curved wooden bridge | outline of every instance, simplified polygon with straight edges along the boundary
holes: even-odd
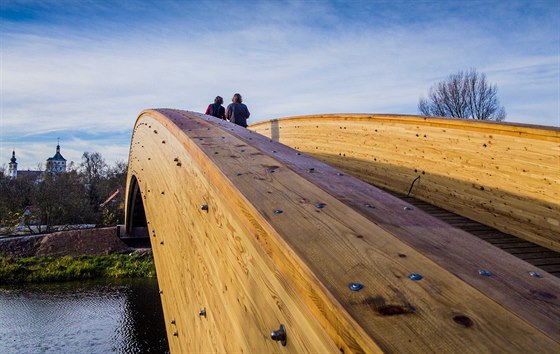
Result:
[[[553,250],[559,250],[560,132],[556,129],[395,116],[314,116],[275,120],[254,125],[253,131],[198,113],[173,110],[147,110],[140,115],[135,125],[130,151],[127,191],[127,231],[147,227],[154,254],[171,352],[177,353],[198,352],[398,352],[517,352],[560,353],[560,278],[425,212],[421,208],[371,185],[410,195]]]

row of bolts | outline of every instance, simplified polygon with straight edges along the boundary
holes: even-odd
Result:
[[[284,325],[281,324],[279,329],[272,332],[271,337],[273,340],[281,342],[284,347],[286,344],[286,333]],[[362,283],[354,282],[347,285],[351,291],[359,291],[365,287]],[[416,273],[412,273],[407,276],[410,280],[417,281],[423,279],[423,275]],[[478,273],[482,276],[489,277],[493,275],[493,273],[484,269],[479,269]],[[528,271],[529,275],[536,278],[542,278],[543,276],[539,272],[533,271]],[[327,205],[323,203],[319,203],[314,205],[318,209],[322,209]],[[206,308],[204,308],[199,311],[199,316],[202,316],[206,317]],[[201,205],[201,210],[208,212],[209,209],[207,204]],[[283,210],[278,209],[274,210],[274,214],[282,214]],[[365,204],[365,208],[375,208],[372,204]],[[406,205],[403,209],[409,211],[414,209]],[[181,165],[178,158],[173,159],[180,167]],[[313,167],[307,171],[311,173],[315,172]],[[178,337],[178,333],[176,330],[173,335]],[[343,173],[337,173],[338,176],[343,176]],[[175,324],[175,320],[171,320],[171,324]],[[243,175],[238,172],[237,176]],[[297,155],[302,155],[298,151]],[[161,290],[160,294],[164,292]],[[278,151],[272,151],[275,153]],[[162,240],[161,244],[163,244]]]
[[[283,324],[281,324],[279,329],[271,332],[271,337],[274,341],[278,341],[284,346],[286,346],[287,342],[287,336],[285,328]],[[206,319],[207,315],[206,308],[202,308],[204,309],[199,310],[199,316],[201,317],[205,317]],[[169,322],[173,325],[177,325],[175,319],[173,319]],[[173,333],[173,336],[177,337],[178,336],[178,332],[176,329]],[[163,290],[159,290],[160,295],[163,294]]]
[[[423,279],[423,275],[416,273],[412,273],[407,276],[410,280],[417,281]],[[350,283],[348,287],[353,291],[358,291],[362,289],[363,285],[359,283]],[[489,277],[493,275],[493,273],[485,269],[479,269],[478,272],[481,276]],[[533,277],[538,278],[543,278],[543,275],[538,272],[534,271],[529,271],[528,274]],[[327,205],[324,203],[318,203],[314,205],[318,209],[322,209]],[[205,204],[201,206],[201,210],[208,211],[208,206],[209,205]],[[282,214],[283,210],[278,209],[274,210],[274,214]],[[409,211],[414,209],[408,206],[403,207],[403,209]],[[367,208],[376,208],[372,205],[368,204],[363,205]]]
[[[271,332],[271,339],[280,342],[283,346],[287,346],[287,334],[285,328],[282,323],[279,328],[279,329]],[[206,308],[202,308],[204,309],[199,310],[199,316],[206,317]],[[205,204],[200,206],[202,211],[208,211],[208,206],[209,205]],[[182,166],[178,158],[173,159],[177,164],[177,166]],[[317,208],[322,208],[326,205],[321,203],[316,205]],[[284,211],[279,210],[275,210],[274,213],[279,214]],[[174,331],[172,336],[178,336],[178,331]],[[175,325],[176,321],[172,318],[171,324]],[[159,293],[163,295],[163,290],[160,290]],[[310,172],[313,172],[313,169],[310,169]],[[338,175],[343,176],[339,172]],[[159,243],[163,244],[163,240]],[[153,131],[156,133],[157,135],[157,131]],[[297,154],[300,155],[300,153]]]
[[[287,342],[287,337],[285,328],[283,324],[281,324],[279,330],[272,331],[271,335],[271,339],[275,341],[279,341],[285,347]],[[364,285],[357,282],[353,282],[348,285],[348,288],[352,291],[359,291],[363,289]],[[423,275],[416,273],[412,273],[407,276],[410,280],[417,281],[423,279]],[[482,276],[489,277],[493,275],[493,273],[487,270],[483,269],[479,269],[478,273]],[[539,272],[533,271],[528,271],[529,275],[536,278],[541,278],[543,277]],[[206,317],[206,308],[202,308],[204,309],[199,310],[199,316]],[[327,205],[324,203],[319,203],[314,205],[316,208],[321,209]],[[207,204],[203,204],[200,208],[204,211],[208,212],[209,208]],[[276,214],[282,214],[283,210],[277,209],[273,211]],[[414,210],[410,207],[405,205],[404,210]],[[369,204],[364,204],[368,208],[373,208],[375,207]],[[174,331],[172,336],[178,336],[178,332]],[[175,320],[171,320],[171,324],[175,325]],[[162,290],[160,290],[160,294],[164,294]]]

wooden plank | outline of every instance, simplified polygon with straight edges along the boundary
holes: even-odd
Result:
[[[549,251],[551,252],[543,252],[523,253],[517,254],[516,257],[517,257],[530,263],[531,259],[537,259],[549,257],[554,257],[558,254],[555,252]]]
[[[528,249],[537,249],[538,251],[545,252],[549,251],[549,250],[543,247],[533,244],[529,242],[513,242],[505,243],[501,242],[499,243],[491,243],[494,245],[504,250],[515,249],[523,250]]]
[[[541,253],[545,253],[548,249],[538,246],[535,247],[519,248],[508,249],[508,253],[515,255],[518,254],[524,254]]]
[[[531,263],[538,266],[545,265],[551,265],[560,264],[560,257],[556,256],[556,257],[545,258],[539,259],[533,259]]]
[[[540,266],[540,268],[548,272],[560,273],[560,264],[555,264],[557,265],[544,265]]]
[[[536,246],[535,244],[516,238],[505,238],[501,237],[503,238],[487,238],[484,240],[498,247],[503,249],[502,245],[503,246],[513,245],[526,246],[532,247]],[[547,250],[549,249],[544,249]]]
[[[471,234],[475,235],[480,238],[488,241],[489,242],[497,241],[498,242],[501,240],[521,240],[518,238],[516,238],[506,234],[499,231],[488,228],[487,230],[475,231],[470,231]]]
[[[516,126],[499,124],[493,125],[477,122],[452,122],[407,116],[367,115],[320,115],[276,120],[255,124],[251,128],[270,137],[274,136],[282,142],[366,180],[378,186],[406,194],[415,177],[421,177],[413,190],[414,196],[501,230],[553,249],[560,251],[560,135],[558,128]]]

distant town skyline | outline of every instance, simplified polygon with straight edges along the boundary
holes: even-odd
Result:
[[[12,166],[17,171],[42,171],[49,170],[55,172],[61,172],[66,171],[66,159],[61,155],[60,138],[57,139],[57,144],[54,149],[55,153],[51,155],[48,153],[46,153],[46,157],[42,161],[37,163],[33,168],[28,167],[22,168],[19,161],[18,153],[14,148],[11,153],[9,163],[0,163],[0,168],[5,168],[7,171],[9,168],[9,175],[12,175]],[[60,165],[55,168],[53,165],[53,161],[63,161],[64,163],[61,162]],[[80,162],[72,161],[72,167],[77,167]]]
[[[507,110],[507,121],[560,127],[560,2],[556,0],[468,1],[359,1],[318,0],[294,1],[139,1],[12,0],[0,2],[1,89],[0,100],[0,165],[7,164],[15,147],[21,169],[33,169],[51,155],[59,137],[65,158],[78,164],[84,151],[100,152],[108,163],[127,159],[134,120],[143,109],[164,107],[203,112],[216,95],[221,95],[228,104],[234,92],[240,92],[252,113],[249,123],[280,117],[320,113],[375,113],[418,114],[417,103],[431,85],[453,73],[473,67],[486,74],[489,82],[497,85],[500,102]]]

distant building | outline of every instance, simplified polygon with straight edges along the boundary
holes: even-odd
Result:
[[[43,177],[44,171],[36,170],[26,170],[22,171],[18,171],[17,175],[20,177],[23,177],[32,179],[38,182],[40,182],[41,181]]]
[[[9,168],[9,177],[12,178],[16,178],[17,176],[17,160],[15,156],[15,150],[13,150],[12,154],[12,158],[10,159]]]
[[[28,177],[36,179],[42,178],[43,174],[46,172],[57,174],[66,172],[66,159],[61,155],[60,150],[60,146],[58,143],[56,147],[56,152],[54,156],[47,159],[46,162],[46,171],[41,171],[37,170],[33,171],[29,170],[25,171],[18,171],[18,165],[16,157],[15,150],[13,150],[11,160],[10,158],[8,173],[10,178],[23,177]]]
[[[59,173],[66,172],[66,161],[67,161],[60,153],[60,146],[61,145],[57,144],[56,151],[55,155],[52,157],[47,159],[46,164],[46,171],[48,172],[55,173]]]

